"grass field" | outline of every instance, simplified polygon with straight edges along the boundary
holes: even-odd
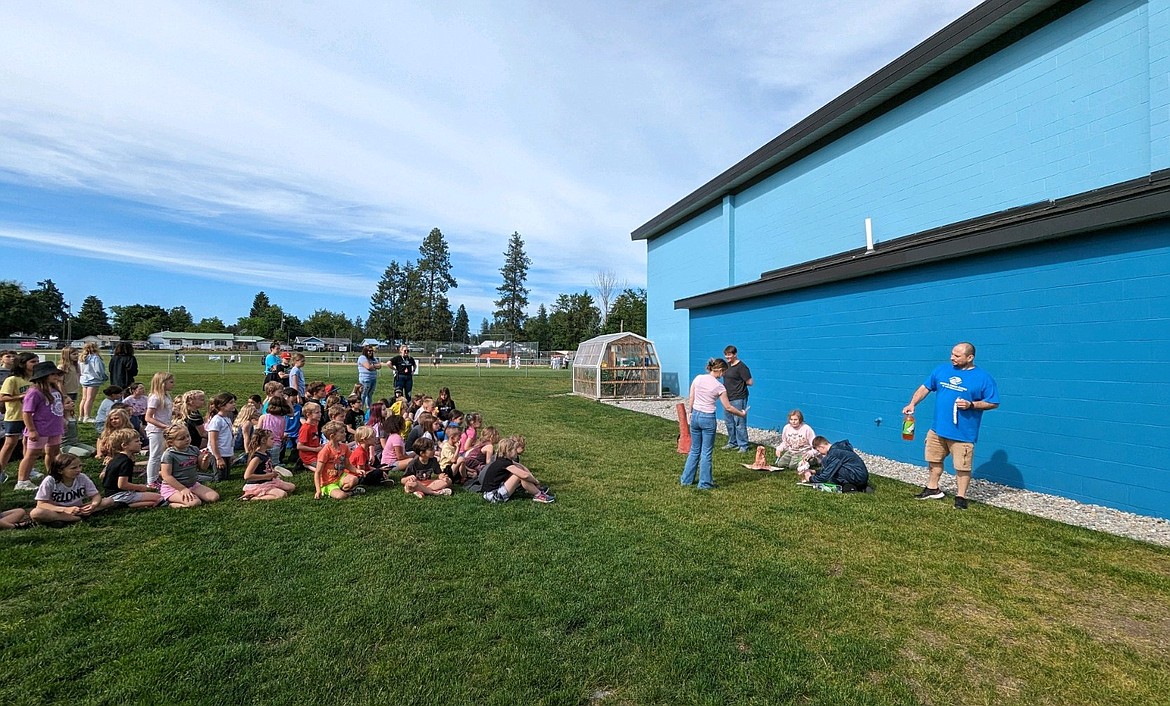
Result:
[[[240,503],[238,481],[220,484],[224,502],[198,509],[108,513],[78,527],[0,533],[0,644],[0,696],[5,704],[63,703],[486,704],[894,704],[1166,704],[1170,681],[1170,550],[980,505],[966,512],[909,498],[916,489],[878,477],[874,495],[839,496],[797,488],[789,477],[742,470],[738,454],[716,453],[716,492],[679,488],[674,423],[567,396],[567,372],[424,368],[416,386],[432,393],[447,384],[463,411],[482,411],[489,424],[530,438],[525,462],[550,483],[558,501],[550,506],[521,501],[491,507],[472,494],[420,500],[389,489],[344,501],[313,500],[309,475],[298,475],[295,497],[276,503]],[[259,365],[221,366],[189,354],[187,364],[173,364],[180,389],[253,393],[259,386]],[[343,389],[357,377],[351,365],[308,368],[309,380],[330,375]],[[5,508],[31,499],[8,491],[0,500]],[[166,361],[143,357],[144,367]]]

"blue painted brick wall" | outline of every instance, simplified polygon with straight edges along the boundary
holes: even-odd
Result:
[[[668,234],[650,241],[648,245],[647,286],[647,335],[655,344],[665,381],[673,372],[684,385],[688,376],[687,353],[689,349],[688,312],[674,309],[675,300],[728,286],[728,250],[727,235],[722,206],[716,206]]]
[[[1147,5],[1143,0],[1091,2],[736,196],[735,203],[736,283],[755,280],[759,273],[865,245],[864,218],[871,217],[878,242],[1008,208],[1065,196],[1146,175],[1151,171],[1151,90],[1156,91],[1161,108],[1156,117],[1159,137],[1169,132],[1166,89],[1166,27],[1161,27],[1152,47],[1148,31]],[[1151,79],[1151,61],[1159,57],[1157,76]],[[1164,11],[1157,16],[1162,24],[1169,22]]]
[[[918,409],[921,434],[913,444],[900,439],[900,410],[933,367],[947,361],[952,344],[969,339],[978,347],[977,362],[998,379],[1002,408],[986,414],[976,453],[976,475],[1003,483],[1170,519],[1170,221],[938,264],[692,311],[690,319],[691,371],[732,342],[757,380],[751,394],[751,426],[778,429],[790,408],[800,407],[815,430],[835,440],[847,438],[864,451],[922,465],[922,439],[933,413],[933,395]]]

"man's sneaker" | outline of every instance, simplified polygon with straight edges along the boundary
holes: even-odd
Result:
[[[749,448],[747,447],[742,447],[744,448],[739,448],[738,451],[741,454],[745,454],[749,452]]]
[[[44,474],[34,469],[30,471],[29,478],[34,481],[40,480],[44,478]]]
[[[966,498],[961,496],[956,496],[954,501],[954,505],[955,509],[964,510],[968,508],[968,502]]]
[[[16,491],[35,491],[39,488],[36,484],[29,480],[25,480],[23,481],[19,481],[15,484],[14,489]]]
[[[735,445],[731,444],[727,444],[722,447],[722,450],[733,450],[737,448]]]
[[[914,496],[916,499],[923,500],[936,500],[945,498],[945,493],[938,488],[932,489],[925,486],[920,493]]]
[[[533,497],[533,501],[539,503],[553,503],[555,500],[554,496],[546,492],[542,492]]]

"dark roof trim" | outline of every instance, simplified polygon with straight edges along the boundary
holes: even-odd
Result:
[[[632,240],[653,239],[720,202],[724,196],[735,193],[773,174],[810,153],[871,121],[997,51],[1082,5],[1089,0],[987,0],[815,112],[632,232]]]
[[[878,244],[872,253],[860,248],[820,259],[765,273],[756,281],[675,301],[675,309],[695,309],[917,266],[940,261],[1159,219],[1170,216],[1170,170],[1164,170],[1147,177],[1060,199],[1020,207],[926,231]]]

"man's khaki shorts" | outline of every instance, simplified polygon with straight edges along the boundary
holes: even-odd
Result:
[[[948,455],[952,456],[953,467],[956,472],[970,472],[972,468],[974,443],[946,439],[938,436],[932,429],[927,434],[925,444],[925,460],[929,463],[941,463]]]

